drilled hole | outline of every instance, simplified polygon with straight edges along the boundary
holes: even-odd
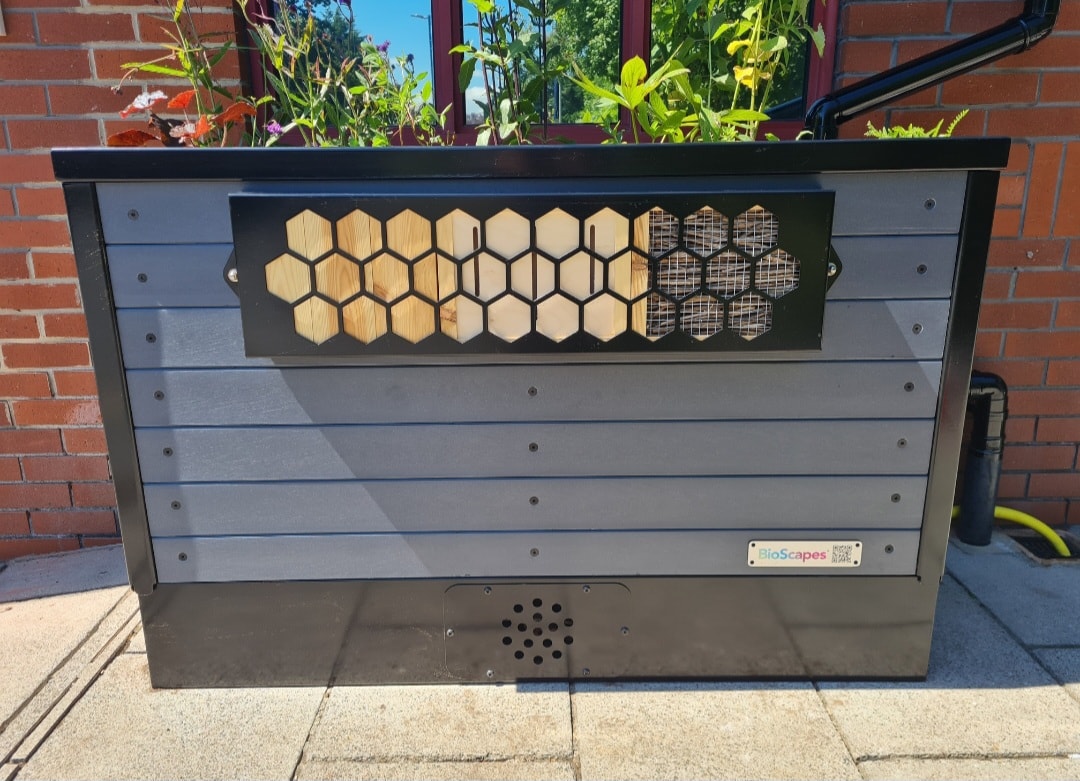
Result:
[[[556,623],[552,622],[548,626],[549,631],[554,632],[558,631],[559,627],[560,626]]]
[[[537,665],[541,665],[544,661],[542,656],[537,655],[533,659],[534,664]]]
[[[529,638],[525,639],[523,645],[527,648],[532,648],[534,644],[533,640]]]
[[[543,630],[541,627],[537,627],[533,629],[532,633],[533,635],[538,637],[542,635],[543,634]]]
[[[517,626],[518,631],[521,632],[525,632],[527,629],[527,625],[523,623],[519,623]]]
[[[502,639],[502,643],[507,646],[512,644],[512,638],[508,636],[504,636]]]
[[[523,612],[524,608],[521,604],[515,604],[513,608],[514,613],[519,613]]]
[[[556,613],[557,613],[561,612],[562,608],[561,604],[557,603],[556,603],[552,605],[552,611]]]
[[[502,626],[505,628],[510,628],[512,625],[512,621],[508,619],[504,619],[502,622]]]
[[[564,620],[564,626],[568,627],[568,628],[573,626],[574,624],[573,620],[569,618],[568,618]]]
[[[558,650],[556,650],[552,652],[552,658],[557,660],[562,658],[562,652]]]
[[[553,645],[553,641],[550,639],[545,639],[542,643],[545,648],[549,648]]]
[[[564,643],[567,645],[572,645],[574,641],[573,637],[568,635],[564,639]]]
[[[524,652],[520,651],[516,651],[514,655],[516,659],[520,660],[524,658]]]
[[[534,621],[539,622],[543,621],[543,616],[542,614],[538,612],[539,613],[534,613],[532,617]]]
[[[542,607],[543,602],[540,598],[536,598],[532,601],[532,605],[537,608]]]

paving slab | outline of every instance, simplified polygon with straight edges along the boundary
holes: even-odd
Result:
[[[572,695],[575,741],[582,779],[811,778],[859,779],[858,771],[811,684],[802,683],[617,683],[575,685]]]
[[[305,760],[399,761],[430,762],[561,759],[570,760],[572,748],[569,693],[567,684],[523,684],[519,685],[484,685],[333,687],[305,748]]]
[[[24,601],[0,602],[0,687],[0,742],[8,724],[22,709],[49,678],[79,647],[108,613],[128,592],[123,586],[76,594],[66,594]],[[9,576],[6,570],[0,578]]]
[[[123,585],[127,582],[122,546],[116,545],[20,559],[10,561],[0,572],[0,603],[36,599],[47,596],[95,590]]]
[[[571,763],[565,760],[533,762],[510,761],[474,762],[373,763],[338,760],[302,762],[296,773],[296,781],[334,781],[338,779],[352,779],[356,781],[574,781],[575,776]]]
[[[1073,700],[1005,630],[949,576],[945,578],[940,589],[928,680],[920,683],[821,683],[820,687],[825,704],[857,760],[898,756],[1043,754],[1062,755],[1080,752],[1080,704]]]
[[[954,759],[944,758],[918,759],[902,758],[861,762],[858,768],[867,781],[879,781],[921,779],[928,781],[953,781],[957,779],[984,779],[988,781],[1014,781],[1018,779],[1041,779],[1047,781],[1080,781],[1080,758],[1032,758]]]
[[[145,636],[141,622],[124,650],[125,653],[140,654],[146,654],[146,648]]]
[[[1080,648],[1059,648],[1057,649],[1038,649],[1034,652],[1041,662],[1047,667],[1054,678],[1063,684],[1065,690],[1080,702]],[[1078,620],[1075,616],[1070,620]]]
[[[151,690],[145,656],[120,653],[19,773],[18,780],[43,779],[290,779],[324,692],[320,687],[192,690]]]
[[[1039,564],[1017,550],[1014,542],[998,531],[989,546],[982,548],[951,543],[945,569],[971,592],[1028,646],[1080,645],[1080,622],[1072,618],[1080,614],[1080,564]]]

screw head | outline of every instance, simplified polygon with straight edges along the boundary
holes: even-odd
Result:
[[[145,340],[149,343],[155,343],[157,339],[156,334],[150,333],[145,334]]]
[[[890,544],[889,544],[884,547],[885,553],[890,554],[894,552],[894,546]]]
[[[541,551],[537,548],[533,548],[531,549],[530,550],[530,556],[535,558],[539,556]]]
[[[487,669],[485,674],[488,679],[492,679],[494,676],[494,671],[489,669]]]
[[[185,552],[180,552],[178,555],[178,560],[183,562],[187,560],[188,556]]]
[[[170,505],[171,509],[176,510],[181,509],[182,505],[180,501],[176,500],[173,500]]]
[[[900,448],[904,448],[907,446],[908,442],[907,442],[906,438],[900,438],[897,442],[897,447]]]
[[[924,202],[924,208],[929,211],[933,210],[936,206],[936,199],[932,198],[927,198]]]
[[[589,593],[591,589],[589,585],[583,585],[582,588],[583,593]]]
[[[534,506],[538,505],[540,500],[537,496],[531,496],[529,499],[529,504]]]
[[[829,262],[827,269],[827,274],[829,277],[833,277],[837,275],[838,271],[838,266],[833,262]]]
[[[139,273],[137,276],[137,281],[141,283],[146,283],[148,280],[148,275],[144,273]]]
[[[625,626],[621,627],[620,631],[623,636],[627,636],[630,632],[629,628]]]
[[[448,628],[446,631],[446,638],[450,638],[454,637],[454,632],[453,628]]]
[[[590,668],[585,667],[587,668],[583,668],[582,673],[583,677],[587,677],[591,675],[591,671]]]
[[[899,503],[901,500],[901,494],[897,493],[893,493],[891,497],[891,502],[894,503]]]
[[[921,333],[923,329],[922,323],[915,323],[912,327],[912,332],[917,335]]]
[[[927,273],[928,269],[928,266],[924,264],[917,265],[916,271],[919,275],[923,275]]]
[[[227,278],[230,282],[234,284],[238,282],[238,272],[236,268],[230,268],[227,273]]]
[[[136,209],[130,209],[127,213],[127,217],[131,220],[138,220],[140,215]]]
[[[154,399],[159,401],[164,400],[165,396],[164,392],[160,390],[156,390],[153,395]]]
[[[162,452],[165,457],[171,457],[174,453],[173,448],[169,447],[164,447]]]
[[[528,388],[528,395],[531,397],[535,397],[538,393],[538,389],[534,386]]]

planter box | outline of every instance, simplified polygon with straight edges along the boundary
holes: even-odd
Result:
[[[345,150],[57,150],[53,161],[67,198],[132,584],[140,597],[154,686],[301,684],[644,677],[920,677],[926,674],[935,602],[945,554],[987,246],[1006,139],[689,146]]]

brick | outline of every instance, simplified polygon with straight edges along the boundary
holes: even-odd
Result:
[[[1021,176],[1002,176],[999,183],[997,204],[1004,206],[1019,206],[1023,204],[1026,187],[1026,179]]]
[[[101,421],[97,400],[49,399],[51,400],[25,400],[12,402],[15,421],[18,426],[67,426],[100,425]]]
[[[1037,441],[1044,442],[1060,442],[1074,444],[1080,440],[1080,417],[1059,418],[1051,417],[1043,417],[1039,419],[1037,430]]]
[[[9,561],[16,558],[62,552],[75,550],[79,548],[79,542],[77,538],[71,537],[36,537],[25,539],[0,539],[0,561]]]
[[[32,263],[35,277],[40,279],[65,278],[75,278],[77,274],[76,262],[72,253],[56,253],[34,252]]]
[[[50,509],[67,507],[71,506],[71,501],[68,484],[64,483],[42,483],[36,484],[19,483],[15,484],[0,484],[0,508],[7,509],[35,509],[39,508]]]
[[[70,239],[66,220],[50,220],[38,218],[0,220],[0,245],[12,249],[20,248],[61,247],[70,247]]]
[[[1024,69],[1065,68],[1080,66],[1080,41],[1077,36],[1063,35],[1059,32],[1045,38],[1028,51],[1013,55],[988,68]]]
[[[1069,358],[1080,356],[1080,331],[1047,332],[1043,331],[1008,332],[1005,336],[1005,347],[1004,356],[1009,357],[1060,357]],[[1080,415],[1080,400],[1078,400],[1076,411]]]
[[[44,315],[43,319],[45,330],[45,336],[49,338],[74,337],[87,338],[87,328],[85,316],[81,312],[72,314],[62,314]]]
[[[110,477],[107,457],[97,455],[81,455],[79,456],[26,456],[22,458],[22,466],[26,481],[41,482],[78,482],[106,480]]]
[[[979,358],[994,358],[998,357],[1002,354],[1003,334],[994,332],[981,332],[976,334],[975,347],[975,355]]]
[[[1074,360],[1070,361],[1050,361],[1047,373],[1047,384],[1057,386],[1075,386],[1080,387],[1080,360]],[[1080,358],[1080,353],[1075,357]]]
[[[1038,501],[1026,500],[1022,501],[1016,500],[1010,501],[1007,506],[1030,515],[1052,526],[1064,526],[1068,502],[1058,498],[1057,501]],[[1018,528],[1013,524],[1002,524],[1002,528],[1013,529]],[[1031,496],[1029,487],[1029,496]]]
[[[114,487],[110,481],[105,483],[73,483],[71,489],[74,506],[82,508],[93,507],[115,507],[116,503]]]
[[[103,429],[97,428],[83,428],[79,429],[64,429],[63,434],[64,451],[71,454],[103,454],[107,452],[107,447]]]
[[[59,430],[0,430],[0,453],[18,455],[24,454],[57,453],[61,452],[61,442]]]
[[[898,37],[922,33],[938,33],[946,29],[946,4],[937,2],[900,2],[893,0],[889,2],[848,4],[843,9],[843,28],[845,36],[872,36],[876,35]]]
[[[0,310],[13,310],[17,311],[67,309],[74,309],[80,306],[76,284],[37,284],[17,283],[15,284],[0,284]]]
[[[73,50],[57,50],[30,49],[18,51],[18,56],[13,56],[10,51],[0,58],[0,82],[33,81],[57,81],[87,79],[91,77],[89,55],[87,51]]]
[[[1080,392],[1064,390],[1020,389],[1009,393],[1009,410],[1011,414],[1022,416],[1030,415],[1043,416],[1068,416],[1080,413]]]
[[[33,44],[37,42],[34,29],[34,13],[17,11],[9,11],[5,8],[4,20],[6,33],[3,39],[3,45],[26,44]]]
[[[28,514],[24,511],[6,511],[0,513],[0,536],[20,536],[29,535],[30,532],[28,520]]]
[[[875,41],[845,40],[839,44],[839,71],[845,73],[859,73],[874,74],[892,67],[893,45],[888,41]]]
[[[1024,443],[1033,442],[1035,439],[1035,430],[1037,418],[1031,417],[1019,417],[1012,415],[1006,419],[1006,442]]]
[[[896,60],[898,64],[903,64],[922,56],[937,51],[959,39],[955,36],[943,36],[927,38],[902,39],[898,41]]]
[[[979,329],[1026,329],[1049,328],[1053,313],[1053,302],[1006,302],[1002,303],[986,302],[981,305],[979,321]]]
[[[92,51],[95,72],[98,79],[114,84],[120,80],[128,69],[123,67],[126,63],[145,62],[160,58],[163,54],[161,49],[150,46],[136,48],[96,49]],[[126,86],[118,98],[125,106],[141,91],[141,87]],[[170,83],[170,79],[154,76],[154,84]],[[168,62],[162,64],[173,65],[176,63]],[[183,80],[173,80],[178,84]]]
[[[1063,71],[1061,72],[1042,72],[1041,77],[1039,103],[1076,103],[1078,88],[1080,88],[1080,71]]]
[[[1053,228],[1053,236],[1080,236],[1080,210],[1076,206],[1080,201],[1080,143],[1075,142],[1068,144],[1066,152],[1065,166],[1060,185],[1059,202],[1063,206],[1058,211]]]
[[[50,85],[48,91],[52,115],[81,115],[101,113],[117,114],[127,106],[137,93],[131,89],[122,94],[116,94],[109,86],[89,85]]]
[[[1023,235],[1040,237],[1050,235],[1054,215],[1057,186],[1060,176],[1062,156],[1065,148],[1062,144],[1034,144],[1034,153],[1031,172],[1029,178],[1028,194],[1023,227]]]
[[[1067,511],[1067,524],[1070,526],[1075,526],[1080,525],[1080,502],[1076,501],[1070,501],[1068,510]]]
[[[0,345],[5,368],[47,368],[70,367],[90,367],[90,359],[86,343],[74,343],[40,344],[10,344]]]
[[[0,339],[34,339],[39,338],[40,334],[36,317],[25,315],[0,315]]]
[[[23,478],[20,461],[17,457],[7,456],[0,458],[0,482],[20,482]]]
[[[1080,301],[1059,301],[1055,322],[1055,325],[1060,328],[1080,328]]]
[[[55,371],[53,376],[57,397],[97,397],[98,393],[94,373],[90,371]]]
[[[4,107],[3,114],[8,117],[21,116],[42,116],[47,112],[44,86],[26,85],[6,86],[0,86],[0,104]]]
[[[998,208],[995,212],[992,228],[992,236],[996,238],[999,237],[1014,237],[1019,235],[1020,231],[1020,210],[1015,208]]]
[[[5,10],[10,8],[29,9],[36,10],[40,8],[57,8],[76,7],[80,5],[79,0],[4,0],[4,6]]]
[[[235,24],[232,14],[228,12],[217,12],[205,7],[203,12],[192,15],[196,33],[200,36],[204,43],[210,43],[235,39]],[[175,36],[176,31],[171,18],[156,14],[136,14],[137,32],[137,40],[146,43],[162,44],[172,42],[170,35]]]
[[[983,300],[1002,300],[1008,298],[1011,290],[1014,274],[997,272],[992,269],[984,277],[983,294]],[[998,241],[1009,241],[1005,239],[995,239],[991,244],[992,248]]]
[[[1000,477],[998,489],[998,494],[999,499],[1021,499],[1027,496],[1027,487],[1028,477],[1027,473],[1019,474],[1015,474],[1003,473]]]
[[[0,427],[10,427],[13,425],[10,411],[7,401],[0,401]]]
[[[47,152],[20,152],[3,155],[3,162],[0,166],[0,184],[12,184],[41,183],[54,181],[51,160]],[[4,58],[0,58],[1,64]]]
[[[1061,473],[1031,474],[1028,493],[1028,497],[1065,498],[1080,498],[1080,473],[1075,472]]]
[[[988,265],[992,267],[1017,269],[1035,267],[1059,268],[1064,266],[1067,249],[1067,243],[1063,240],[1042,239],[1026,237],[1017,239],[998,238],[992,241],[988,255]]]
[[[83,536],[81,539],[82,546],[85,548],[100,547],[105,546],[118,545],[122,543],[122,538],[117,535],[108,535],[110,536],[98,537]]]
[[[63,192],[59,187],[49,187],[45,188],[16,188],[15,194],[20,216],[36,216],[55,215],[62,216],[66,214],[66,207]]]
[[[73,12],[67,11],[59,13],[38,12],[37,17],[38,31],[41,44],[45,45],[68,44],[83,44],[93,42],[124,41],[131,40],[134,36],[134,31],[131,14]]]
[[[97,122],[93,120],[70,119],[58,120],[51,119],[33,120],[7,120],[8,131],[11,147],[17,149],[65,146],[97,146],[100,142]]]
[[[1043,360],[979,360],[975,366],[977,370],[995,373],[1003,378],[1009,388],[1024,386],[1038,386],[1042,385],[1046,369],[1047,362]]]
[[[973,72],[945,82],[942,86],[942,102],[949,105],[1012,104],[1034,104],[1038,95],[1039,83],[1039,74],[1034,72],[1005,73],[1001,72],[989,73]]]
[[[1080,106],[1067,106],[1053,107],[1038,106],[1012,109],[1006,108],[990,111],[988,135],[1020,136],[1029,138],[1070,136],[1080,124]],[[1073,46],[1080,52],[1080,44],[1074,42]]]
[[[0,218],[13,217],[15,213],[13,194],[12,190],[0,189]]]
[[[1055,271],[1024,270],[1018,274],[1012,295],[1017,298],[1080,298],[1080,269],[1075,270]]]
[[[1016,4],[1010,0],[994,0],[992,1],[962,2],[951,3],[951,17],[949,23],[949,32],[969,35],[984,31],[995,25],[1013,18],[1017,12]]]
[[[24,279],[29,278],[29,270],[28,257],[26,252],[0,252],[0,280],[5,280]]]
[[[1056,470],[1071,470],[1075,464],[1076,456],[1076,445],[1011,445],[1005,448],[1003,455],[1003,468],[1013,471],[1044,472]]]
[[[57,535],[62,534],[75,534],[116,535],[117,529],[115,512],[108,510],[85,511],[74,510],[57,512],[31,512],[30,517],[30,524],[35,534]]]

